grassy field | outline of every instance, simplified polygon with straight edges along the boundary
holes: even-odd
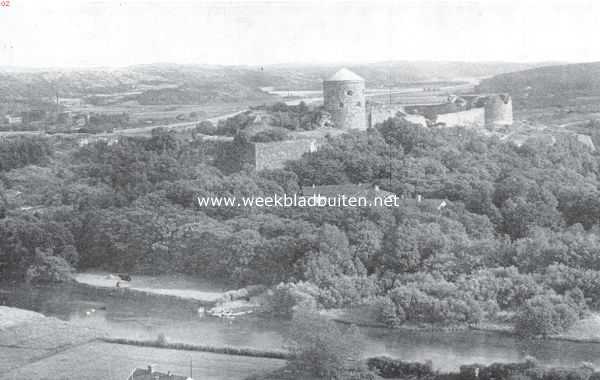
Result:
[[[14,326],[21,325],[19,324],[40,320],[46,317],[42,314],[27,310],[3,306],[0,306],[0,332]]]
[[[272,371],[285,365],[285,361],[277,359],[267,359],[173,350],[131,346],[99,342],[92,342],[81,346],[75,347],[31,363],[9,372],[0,373],[0,379],[7,380],[20,379],[77,380],[81,379],[92,380],[125,380],[134,367],[145,367],[150,364],[158,370],[172,373],[189,375],[190,365],[191,360],[194,379],[211,380],[241,380],[251,375]]]
[[[101,335],[93,329],[75,325],[53,318],[46,318],[42,316],[30,316],[38,313],[32,313],[13,308],[2,308],[12,310],[11,314],[3,311],[2,316],[11,316],[11,324],[5,323],[5,327],[0,327],[0,374],[27,364],[53,355],[67,348],[76,347],[86,343]]]
[[[135,275],[130,284],[124,283],[120,280],[120,286],[149,293],[173,296],[207,302],[214,302],[223,296],[224,291],[223,287],[216,286],[206,281],[201,281],[188,276],[162,276],[159,278],[151,276]],[[100,287],[115,288],[118,278],[111,277],[109,273],[97,272],[92,273],[78,273],[75,277],[76,281],[85,284]]]
[[[16,308],[0,307],[0,313],[3,323],[0,327],[0,380],[32,379],[125,380],[133,368],[153,365],[156,369],[175,373],[188,374],[191,360],[195,379],[221,380],[232,379],[243,379],[251,374],[267,372],[282,367],[286,361],[279,359],[259,358],[170,349],[117,344],[99,341],[104,335],[100,330],[85,327]]]
[[[174,118],[180,115],[188,115],[193,112],[197,113],[200,120],[234,112],[252,106],[273,103],[280,99],[277,97],[267,97],[263,100],[243,100],[235,102],[217,102],[193,105],[186,104],[158,105],[141,105],[136,102],[130,102],[105,105],[97,105],[85,104],[69,107],[69,110],[75,112],[106,113],[110,114],[121,113],[127,113],[134,122],[138,120],[159,120],[171,119],[175,122]]]

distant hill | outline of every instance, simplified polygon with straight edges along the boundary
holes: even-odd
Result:
[[[304,65],[271,65],[263,67],[265,72],[282,80],[284,82],[271,84],[275,86],[313,89],[320,88],[322,80],[327,78],[341,67],[346,67],[365,78],[368,87],[379,87],[396,86],[412,82],[421,82],[444,81],[488,77],[503,73],[528,69],[547,65],[552,63],[516,63],[494,62],[440,62],[418,61],[393,61],[363,64],[352,64]]]
[[[100,68],[86,70],[82,69],[61,70],[57,69],[21,69],[0,67],[0,101],[16,101],[36,99],[52,99],[57,93],[62,97],[83,97],[101,94],[136,92],[128,100],[136,100],[143,104],[180,104],[216,101],[224,102],[268,98],[259,88],[269,86],[286,89],[319,89],[323,80],[343,66],[347,66],[365,78],[369,87],[383,87],[415,82],[443,81],[488,76],[540,66],[545,64],[499,63],[423,62],[399,61],[368,64],[331,64],[327,65],[289,64],[258,66],[234,66],[159,64],[139,65],[116,69]]]
[[[548,66],[497,75],[491,78],[483,80],[478,87],[479,92],[510,92],[513,96],[514,101],[516,107],[534,106],[565,105],[569,100],[579,96],[600,96],[600,62]]]

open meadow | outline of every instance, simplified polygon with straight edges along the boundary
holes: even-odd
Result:
[[[284,360],[245,357],[196,352],[190,352],[174,350],[132,346],[99,342],[93,342],[63,351],[23,365],[18,368],[0,375],[0,379],[7,380],[27,379],[52,380],[73,380],[77,379],[96,380],[125,380],[135,367],[146,368],[149,364],[158,370],[169,371],[176,374],[189,374],[191,362],[192,372],[195,379],[210,380],[241,380],[252,374],[274,370],[281,367],[285,364]]]

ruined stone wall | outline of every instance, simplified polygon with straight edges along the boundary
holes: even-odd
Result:
[[[316,151],[319,142],[315,139],[298,139],[296,140],[291,140],[263,143],[255,143],[255,167],[257,171],[268,169],[276,169],[283,168],[287,161],[300,159],[304,153]]]
[[[507,94],[501,94],[497,95],[489,95],[485,102],[485,124],[488,126],[495,126],[512,125],[513,123],[512,98]]]
[[[367,108],[367,113],[368,127],[371,128],[377,124],[386,121],[387,119],[395,117],[398,112],[404,112],[404,108],[402,106],[394,104],[388,105],[384,104],[370,103]]]
[[[441,104],[419,105],[406,105],[405,107],[407,114],[415,114],[422,115],[431,121],[435,121],[436,117],[441,114],[446,114],[458,112],[466,110],[466,107],[462,107],[454,103],[443,103]]]
[[[327,81],[323,83],[324,106],[325,110],[329,113],[336,128],[345,129],[358,129],[362,130],[367,129],[366,107],[365,100],[365,85],[364,81]]]
[[[409,122],[423,126],[427,126],[427,121],[425,117],[421,115],[416,115],[406,114],[403,106],[398,104],[390,104],[368,103],[367,108],[367,113],[368,127],[372,128],[376,125],[396,116],[400,113],[403,118]]]
[[[468,127],[481,127],[485,125],[485,108],[474,108],[469,110],[451,113],[439,114],[435,120],[436,124],[440,123],[447,127],[463,126]]]
[[[244,142],[237,140],[229,142],[225,141],[221,142],[213,142],[216,146],[215,163],[217,167],[225,173],[233,173],[241,170],[247,165],[254,167],[258,171],[268,169],[279,169],[284,167],[287,161],[300,159],[304,153],[316,151],[320,142],[316,139],[297,139],[295,140],[290,140],[260,143],[248,142]]]

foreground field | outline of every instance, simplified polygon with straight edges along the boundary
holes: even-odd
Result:
[[[126,379],[133,368],[146,366],[152,364],[156,369],[179,374],[189,374],[191,361],[194,379],[210,380],[243,379],[250,375],[274,370],[281,367],[285,364],[284,360],[255,358],[214,354],[130,346],[98,342],[92,342],[81,346],[75,347],[31,363],[9,372],[0,375],[0,379],[11,380],[15,379],[66,380],[76,379],[99,380]]]
[[[285,360],[236,356],[158,348],[132,346],[102,342],[97,339],[103,337],[101,330],[82,326],[21,309],[0,306],[0,379],[12,380],[23,379],[40,379],[64,380],[68,379],[105,380],[125,380],[133,368],[153,365],[159,370],[188,374],[191,360],[194,378],[214,380],[243,379],[249,375],[273,370],[281,367],[285,364]]]
[[[9,307],[4,306],[0,306],[0,330],[4,330],[10,327],[16,326],[23,323],[44,319],[44,315],[32,311]]]
[[[97,330],[81,326],[75,326],[69,323],[53,318],[47,318],[40,314],[14,308],[0,306],[0,315],[3,322],[0,328],[0,374],[51,356],[66,349],[80,346],[97,338],[100,334]],[[10,377],[17,379],[18,377]]]

